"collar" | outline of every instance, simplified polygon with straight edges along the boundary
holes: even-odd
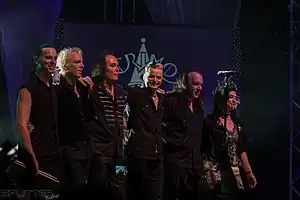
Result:
[[[165,93],[165,91],[161,88],[159,88],[155,91],[157,96],[164,95]],[[153,96],[152,92],[153,92],[151,88],[150,87],[146,87],[146,89],[150,96]]]
[[[177,98],[183,99],[183,100],[188,102],[189,98],[189,96],[187,90],[183,90],[182,92],[177,93]],[[201,105],[203,102],[199,96],[197,99],[194,99],[191,101],[195,102],[199,102]]]

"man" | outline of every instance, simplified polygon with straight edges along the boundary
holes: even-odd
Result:
[[[82,50],[75,47],[63,49],[59,54],[57,60],[61,75],[60,80],[60,84],[58,88],[57,103],[58,128],[59,134],[60,156],[61,157],[62,175],[61,180],[63,188],[63,193],[64,198],[69,199],[77,198],[81,199],[85,198],[86,181],[88,177],[89,167],[92,150],[88,135],[89,133],[87,124],[92,120],[93,116],[92,105],[89,96],[89,89],[93,86],[89,77],[82,78],[82,74],[84,66],[83,63]]]
[[[202,162],[200,154],[202,122],[204,117],[201,98],[200,98],[202,89],[203,81],[201,73],[195,70],[188,70],[182,77],[183,80],[178,80],[177,88],[175,88],[174,93],[169,94],[165,102],[164,110],[163,129],[166,142],[164,146],[164,155],[165,161],[164,170],[165,174],[164,185],[165,186],[164,195],[166,200],[184,200],[188,199],[190,200],[197,199],[197,184],[201,178]]]
[[[163,80],[163,66],[160,64],[154,64],[147,68],[144,78],[146,88],[127,88],[128,93],[127,100],[130,110],[128,124],[127,128],[132,130],[132,134],[128,142],[128,199],[133,200],[145,199],[146,200],[158,200],[162,199],[162,178],[163,173],[162,152],[162,146],[163,140],[161,136],[161,122],[163,115],[163,109],[162,105],[165,92],[160,88]]]
[[[35,177],[35,175],[39,169],[56,177],[58,176],[58,161],[57,152],[56,129],[55,115],[53,97],[54,91],[52,86],[51,77],[55,70],[57,54],[55,48],[50,45],[46,44],[39,47],[38,54],[34,57],[37,67],[34,73],[30,77],[29,81],[20,88],[17,104],[17,125],[21,140],[21,144],[18,153],[18,160],[25,163],[28,172],[30,172],[27,177],[24,177],[25,181],[23,186],[30,188],[53,188],[52,181],[35,181],[41,176]]]
[[[94,69],[92,75],[95,86],[92,95],[94,103],[94,111],[96,116],[94,120],[90,125],[91,133],[91,139],[94,152],[91,165],[91,173],[89,177],[89,184],[94,188],[93,193],[100,193],[104,199],[124,199],[124,191],[120,181],[116,175],[116,167],[122,160],[123,151],[122,144],[124,127],[124,123],[123,119],[125,106],[125,93],[122,87],[115,84],[118,79],[119,65],[117,58],[111,52],[103,52],[97,61]]]

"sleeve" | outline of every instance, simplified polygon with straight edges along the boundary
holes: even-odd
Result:
[[[163,121],[163,126],[167,126],[169,121],[169,118],[172,114],[172,99],[171,95],[166,95],[163,103],[163,116],[162,123]]]
[[[94,95],[94,91],[92,90],[87,90],[85,94],[84,94],[85,96],[82,103],[83,104],[82,106],[83,112],[85,116],[87,122],[88,122],[92,121],[95,117],[94,106],[95,100]]]
[[[170,134],[172,127],[172,121],[171,117],[173,112],[172,106],[173,102],[172,99],[173,99],[169,93],[165,98],[163,104],[163,109],[162,126],[162,138],[163,138],[165,142],[171,142],[172,140],[172,136]]]
[[[210,136],[212,129],[212,121],[210,116],[207,116],[203,121],[202,136],[201,153],[201,154],[203,157],[204,158],[208,158],[210,155],[211,157],[210,153],[212,150],[212,142],[210,138]]]

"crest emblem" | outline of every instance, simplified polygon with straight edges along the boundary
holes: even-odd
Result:
[[[119,66],[119,71],[120,75],[124,74],[131,68],[133,68],[132,75],[130,80],[128,84],[130,86],[142,86],[144,83],[142,77],[145,71],[145,67],[147,66],[149,62],[158,63],[162,64],[164,68],[164,81],[168,83],[174,83],[169,79],[172,79],[177,73],[177,67],[175,64],[171,63],[165,63],[163,62],[165,58],[164,57],[158,58],[157,58],[156,54],[148,54],[148,52],[146,46],[146,40],[145,38],[141,38],[141,47],[139,52],[137,55],[133,53],[128,53],[117,59],[120,60],[118,61],[124,60],[126,64],[124,65]]]

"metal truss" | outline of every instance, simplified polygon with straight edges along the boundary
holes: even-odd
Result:
[[[290,173],[290,191],[289,200],[300,200],[300,0],[290,0],[290,48],[290,98],[291,102],[290,107],[290,111],[291,115],[290,120]]]

